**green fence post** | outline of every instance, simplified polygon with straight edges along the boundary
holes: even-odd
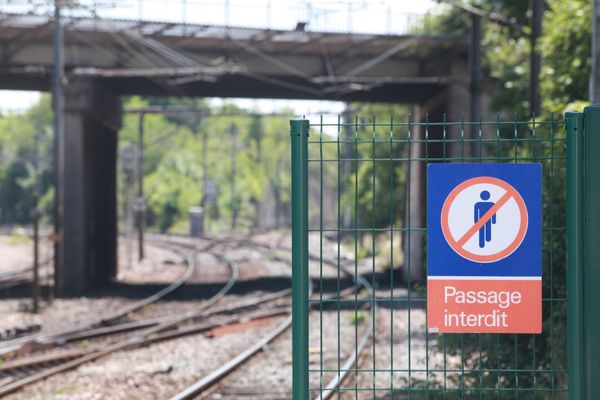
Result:
[[[585,369],[584,328],[585,324],[584,305],[584,273],[582,260],[583,238],[582,222],[583,168],[584,113],[570,112],[565,117],[567,136],[567,290],[568,294],[567,315],[568,376],[569,399],[585,399]]]
[[[569,399],[595,400],[600,398],[600,385],[597,384],[600,379],[600,343],[597,339],[600,328],[600,247],[600,158],[597,153],[600,148],[600,105],[585,107],[583,114],[568,113],[566,117],[568,140],[568,258],[567,262],[568,276],[568,297]]]
[[[592,105],[584,109],[583,167],[583,205],[582,226],[583,230],[582,241],[583,248],[582,257],[584,272],[584,293],[585,297],[584,310],[585,315],[584,348],[586,359],[586,375],[585,382],[587,399],[600,399],[600,343],[598,339],[600,332],[600,196],[600,158],[598,152],[600,148],[600,105]]]
[[[292,347],[292,376],[293,380],[292,391],[292,400],[308,400],[309,373],[308,344],[309,281],[308,266],[308,164],[307,159],[309,127],[309,120],[290,120],[291,130],[292,210]]]

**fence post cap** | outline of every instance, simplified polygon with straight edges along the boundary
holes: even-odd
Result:
[[[305,134],[308,138],[309,134],[309,120],[305,119],[291,119],[290,122],[290,133],[291,137],[295,132],[298,136]]]
[[[574,111],[569,111],[565,112],[565,117],[575,117],[579,116],[583,114],[582,112]]]
[[[591,104],[591,105],[584,107],[584,113],[589,111],[593,111],[600,110],[600,104]]]

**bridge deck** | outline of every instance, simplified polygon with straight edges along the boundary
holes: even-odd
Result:
[[[134,94],[293,98],[419,102],[437,92],[450,82],[465,79],[450,71],[453,60],[465,58],[467,42],[465,37],[457,36],[353,34],[296,30],[277,30],[118,19],[108,19],[70,16],[64,18],[66,66],[68,75],[102,78],[118,94]],[[0,13],[0,88],[47,90],[52,64],[51,40],[52,18],[46,15]]]

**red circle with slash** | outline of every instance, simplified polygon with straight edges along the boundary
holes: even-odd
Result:
[[[512,186],[506,182],[500,179],[492,177],[477,177],[466,180],[454,188],[447,197],[442,208],[441,219],[441,223],[442,231],[447,242],[454,251],[466,259],[477,262],[486,263],[496,262],[510,255],[520,246],[526,234],[528,222],[527,208],[524,201],[518,191]],[[498,186],[506,191],[497,202],[468,230],[457,241],[453,237],[449,227],[449,214],[452,204],[458,195],[462,193],[465,189],[478,184],[488,184]],[[465,249],[464,246],[469,239],[478,232],[478,231],[500,208],[506,204],[510,199],[514,199],[518,207],[521,219],[519,228],[515,237],[509,245],[500,251],[493,254],[489,254],[483,255],[474,253]]]

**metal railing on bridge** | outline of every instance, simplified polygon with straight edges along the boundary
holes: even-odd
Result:
[[[203,0],[82,0],[73,3],[65,2],[63,13],[67,16],[112,19],[137,20],[146,23],[165,23],[177,25],[204,25],[271,30],[289,30],[300,29],[308,31],[343,33],[400,35],[419,33],[428,34],[435,11],[418,13],[401,11],[394,2],[381,3],[357,2],[305,2],[285,3],[274,1],[268,1],[257,4],[251,1],[235,0],[216,1]],[[6,13],[52,15],[52,1],[31,1],[5,0],[0,3],[0,11]]]

